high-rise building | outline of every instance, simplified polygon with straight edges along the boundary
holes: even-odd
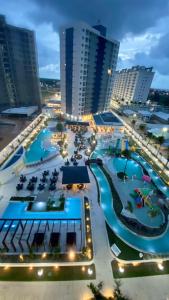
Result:
[[[60,33],[60,46],[61,68],[61,89],[62,109],[65,113],[76,116],[87,115],[92,113],[101,112],[107,109],[111,100],[113,80],[116,66],[119,48],[119,42],[115,40],[109,39],[106,36],[106,28],[100,24],[92,27],[84,23],[80,22],[68,27],[61,28]]]
[[[0,108],[9,107],[27,106],[36,105],[40,107],[41,105],[40,87],[39,82],[37,67],[37,59],[34,32],[26,29],[20,28],[7,24],[4,16],[0,14]]]
[[[149,91],[154,75],[153,68],[151,67],[148,68],[143,66],[135,66],[129,69],[122,69],[121,71],[117,71],[115,72],[115,76],[113,88],[112,99],[115,100],[120,101],[125,104],[129,104],[133,102],[141,102],[143,103],[147,101],[147,99]]]

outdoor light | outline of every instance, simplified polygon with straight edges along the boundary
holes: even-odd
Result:
[[[47,254],[45,253],[43,253],[42,256],[42,258],[46,258]]]
[[[124,267],[121,265],[119,265],[119,271],[122,273],[124,273]]]
[[[59,268],[58,264],[57,266],[56,264],[54,267],[55,270],[58,270]]]
[[[89,217],[88,218],[87,216],[86,221],[89,221]]]
[[[75,258],[75,252],[72,250],[70,250],[68,256],[69,254],[69,259],[72,260],[76,259]]]
[[[88,275],[92,275],[93,274],[93,270],[90,268],[89,267],[87,273],[88,271]]]
[[[6,265],[4,268],[4,270],[8,270],[9,269],[9,265]]]
[[[85,267],[83,265],[82,269],[83,273],[85,271]]]
[[[162,263],[158,263],[157,265],[158,265],[159,270],[162,270],[160,271],[164,270],[164,267]]]
[[[44,272],[44,270],[43,269],[39,269],[37,273],[40,278],[43,274]]]
[[[22,260],[23,262],[24,259],[22,254],[19,255],[20,260]]]
[[[91,238],[88,238],[87,242],[88,240],[89,244],[91,242]]]
[[[30,266],[29,269],[30,271],[33,270],[33,266]]]

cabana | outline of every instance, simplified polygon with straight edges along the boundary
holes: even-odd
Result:
[[[63,175],[62,180],[62,184],[65,185],[74,185],[85,184],[83,185],[90,183],[90,181],[87,168],[86,166],[64,166],[63,168],[62,166]]]

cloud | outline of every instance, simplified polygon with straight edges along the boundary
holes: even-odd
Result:
[[[159,85],[163,82],[167,86],[167,78],[169,80],[168,68],[169,46],[167,42],[169,39],[169,0],[91,0],[89,3],[84,0],[29,0],[7,0],[9,1],[0,0],[1,12],[7,16],[8,23],[23,27],[27,27],[36,31],[37,45],[40,75],[47,77],[52,76],[56,78],[59,76],[59,37],[58,35],[59,27],[68,23],[80,20],[88,23],[91,25],[96,24],[99,19],[103,25],[107,26],[109,36],[120,40],[121,44],[119,56],[118,67],[123,68],[138,64],[147,65],[153,65],[156,71],[156,75],[154,83]],[[51,66],[56,66],[53,70]]]
[[[59,66],[60,68],[59,64],[48,64],[50,65],[46,65],[42,67],[40,67],[39,72],[40,70],[41,77],[46,77],[46,74],[48,74],[48,77],[51,78],[59,78],[60,73],[59,72]]]

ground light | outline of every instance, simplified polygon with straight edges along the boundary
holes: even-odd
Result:
[[[42,256],[43,259],[46,258],[47,254],[45,253],[43,253]]]
[[[163,271],[164,269],[164,267],[162,263],[160,262],[156,265],[158,265],[159,270]]]
[[[120,273],[124,273],[124,267],[121,265],[118,266],[119,268]]]
[[[22,254],[20,254],[19,257],[22,262],[24,259]]]
[[[75,251],[71,250],[70,250],[68,254],[70,260],[74,260],[75,258]]]
[[[89,273],[87,274],[91,276],[93,274],[93,270],[90,268],[89,267],[87,272]]]
[[[81,268],[83,272],[85,271],[85,267],[84,266]]]
[[[37,272],[37,275],[40,277],[43,275],[44,271],[43,269],[39,269]]]

